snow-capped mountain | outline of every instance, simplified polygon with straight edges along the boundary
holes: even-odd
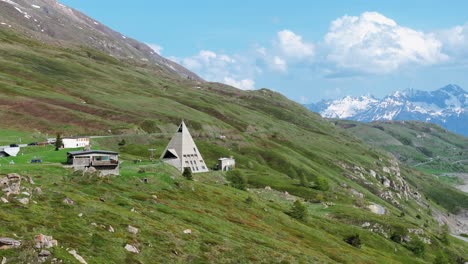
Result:
[[[456,85],[449,85],[434,91],[422,91],[410,89],[395,92],[391,95],[385,97],[381,99],[377,99],[371,96],[352,97],[348,96],[341,99],[333,100],[324,100],[316,104],[306,105],[311,110],[319,113],[324,117],[331,118],[347,119],[366,122],[389,120],[415,120],[436,123],[450,130],[461,134],[468,135],[468,93],[463,89]]]
[[[56,0],[0,0],[0,29],[10,30],[16,33],[20,33],[36,39],[56,45],[67,46],[80,46],[91,47],[102,51],[120,59],[133,60],[141,63],[156,64],[164,70],[188,78],[203,81],[200,77],[178,64],[161,56],[149,46],[113,30],[92,18],[76,10],[62,4]]]

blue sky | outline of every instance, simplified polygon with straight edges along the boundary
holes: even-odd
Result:
[[[106,0],[61,0],[61,2],[81,11],[120,32],[150,45],[162,55],[176,61],[195,72],[207,80],[223,82],[244,89],[269,88],[278,91],[299,102],[305,103],[348,95],[372,94],[381,97],[393,91],[408,88],[432,90],[453,82],[468,89],[468,12],[468,1],[378,1],[374,0],[288,1],[203,1],[159,1],[137,0],[130,1]]]

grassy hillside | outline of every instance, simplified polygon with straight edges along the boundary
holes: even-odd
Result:
[[[400,161],[417,168],[430,172],[438,173],[455,172],[464,172],[468,171],[468,138],[450,132],[437,125],[426,123],[409,121],[395,122],[374,122],[369,124],[342,120],[334,123],[366,142],[372,145],[378,146],[394,154]]]
[[[40,185],[44,193],[31,199],[38,203],[20,204],[14,196],[7,204],[0,204],[0,237],[15,237],[24,243],[20,249],[0,250],[0,255],[18,262],[36,256],[31,248],[32,238],[39,233],[54,236],[62,247],[52,249],[53,256],[68,261],[73,261],[65,249],[74,248],[90,263],[213,262],[238,262],[401,263],[427,263],[442,255],[453,260],[468,258],[466,243],[450,238],[444,239],[443,230],[432,216],[430,208],[446,213],[468,208],[468,196],[444,185],[445,197],[428,196],[428,191],[439,183],[425,174],[417,175],[411,169],[403,168],[390,156],[365,144],[281,95],[266,89],[255,91],[242,91],[216,83],[200,83],[180,78],[153,66],[120,61],[89,48],[68,48],[49,46],[21,37],[10,31],[0,30],[0,92],[1,144],[40,141],[58,132],[68,135],[88,134],[109,136],[93,140],[93,148],[117,150],[123,155],[122,176],[106,179],[75,174],[61,167],[66,153],[45,147],[24,148],[19,157],[0,159],[0,175],[13,172],[32,177],[36,185],[24,183],[28,191]],[[155,148],[160,155],[181,119],[185,119],[206,162],[211,166],[221,156],[235,156],[240,172],[248,178],[249,191],[241,191],[226,185],[226,174],[214,172],[197,175],[194,182],[181,179],[179,173],[161,163],[148,161],[148,148]],[[310,216],[303,222],[286,215],[296,199],[303,200]],[[351,246],[343,240],[358,233],[363,245],[360,249]],[[387,209],[384,215],[373,214],[368,208],[373,202]],[[142,252],[134,256],[123,248],[127,243],[136,245]],[[429,239],[432,244],[424,244],[425,253],[421,254],[416,248],[418,239]],[[128,225],[140,228],[138,235],[131,235],[125,230]],[[28,164],[32,157],[43,158],[44,164]],[[77,203],[72,206],[62,204],[66,196]],[[409,238],[414,242],[398,240],[395,236]],[[131,163],[136,158],[146,160],[140,164]],[[423,178],[427,189],[417,186]],[[116,233],[107,232],[108,225],[112,225]],[[192,229],[192,235],[183,234],[184,229]],[[143,184],[141,178],[149,178],[149,184]],[[123,138],[127,143],[123,146],[117,145]]]

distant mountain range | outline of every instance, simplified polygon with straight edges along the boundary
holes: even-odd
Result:
[[[81,46],[92,47],[102,51],[116,58],[136,61],[140,63],[149,63],[157,65],[167,72],[171,72],[183,77],[199,81],[203,81],[200,77],[178,64],[161,56],[155,51],[147,45],[113,30],[92,18],[74,9],[64,5],[56,0],[0,0],[0,28],[9,28],[33,38],[41,41],[64,46]]]
[[[468,136],[468,93],[459,86],[451,84],[434,91],[423,91],[408,89],[401,91],[397,91],[390,95],[380,99],[370,96],[351,97],[347,96],[341,99],[331,100],[324,100],[314,104],[305,105],[311,110],[319,113],[326,118],[332,118],[354,120],[364,122],[391,120],[412,120],[436,123],[451,131]]]

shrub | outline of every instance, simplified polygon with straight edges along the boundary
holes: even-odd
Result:
[[[350,236],[344,239],[345,242],[353,246],[353,247],[360,248],[361,246],[361,240],[359,234],[355,234],[355,235]]]
[[[301,201],[297,200],[293,203],[291,210],[287,214],[292,217],[299,220],[303,221],[306,220],[307,216],[307,209],[306,207]]]
[[[309,187],[309,183],[304,173],[302,171],[299,176],[300,184],[300,185],[305,187]]]
[[[314,188],[318,190],[324,191],[328,191],[329,189],[329,185],[328,180],[324,177],[319,176],[317,179],[316,179]]]
[[[416,256],[421,257],[424,255],[426,247],[425,246],[424,242],[422,242],[419,238],[415,237],[407,244],[407,248],[413,252]]]
[[[120,146],[124,146],[126,143],[125,139],[123,139],[117,144]]]
[[[291,179],[295,179],[298,178],[298,175],[296,170],[292,167],[290,167],[287,174],[289,178],[290,177]]]
[[[401,243],[403,238],[403,237],[407,235],[405,230],[406,230],[405,228],[401,227],[395,227],[392,234],[391,235],[390,239],[395,242],[397,243]]]
[[[235,170],[227,172],[227,179],[231,182],[231,186],[240,190],[246,190],[248,181],[246,177],[238,170]]]
[[[249,204],[249,205],[253,203],[254,201],[252,197],[250,196],[248,196],[245,201],[245,203]]]
[[[183,173],[182,172],[183,177],[187,179],[188,180],[193,180],[192,172],[190,168],[186,167],[185,166]]]

